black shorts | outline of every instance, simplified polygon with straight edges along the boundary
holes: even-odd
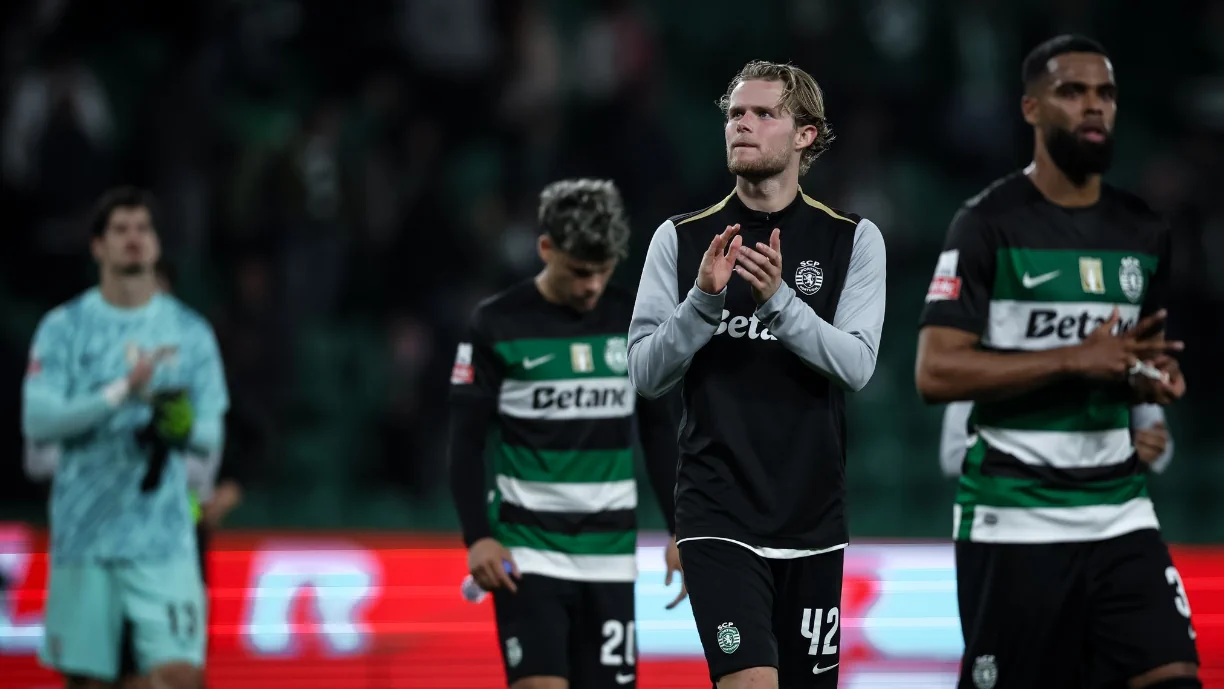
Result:
[[[679,545],[687,591],[713,683],[723,676],[753,667],[773,667],[778,669],[780,689],[837,687],[839,671],[841,629],[840,610],[844,557],[844,549],[792,559],[765,559],[740,544],[714,539],[688,540]]]
[[[1188,602],[1181,580],[1158,530],[1147,529],[1099,542],[1042,544],[1001,544],[957,542],[956,557],[960,617],[966,646],[959,686],[963,689],[991,687],[999,689],[1042,687],[1046,689],[1100,689],[1126,686],[1126,680],[1167,664],[1178,662],[1199,663]]]
[[[499,590],[494,592],[495,613],[508,684],[530,676],[551,676],[567,678],[571,689],[632,689],[637,686],[634,582],[578,582],[525,573],[517,583],[517,593]]]

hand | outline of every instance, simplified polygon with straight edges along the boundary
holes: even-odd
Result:
[[[171,448],[182,449],[187,445],[194,422],[194,410],[188,393],[184,390],[176,390],[156,394],[152,400],[153,414],[150,426],[161,441]]]
[[[1167,405],[1179,399],[1185,394],[1186,388],[1185,380],[1180,370],[1179,362],[1171,356],[1165,355],[1160,355],[1144,362],[1162,372],[1165,376],[1161,381],[1142,375],[1131,376],[1131,384],[1138,396],[1140,402]]]
[[[156,359],[150,356],[142,354],[138,359],[135,365],[128,373],[127,379],[130,391],[134,393],[142,391],[148,384],[152,377],[156,363]]]
[[[1132,367],[1140,361],[1182,350],[1185,345],[1179,341],[1165,341],[1162,335],[1145,339],[1138,339],[1138,334],[1150,331],[1166,318],[1167,312],[1162,310],[1140,321],[1135,328],[1117,335],[1112,334],[1112,330],[1120,321],[1120,312],[1115,306],[1109,319],[1102,323],[1079,344],[1070,348],[1070,370],[1086,377],[1102,380],[1124,380]]]
[[[739,249],[738,263],[734,270],[751,285],[754,299],[758,305],[763,304],[776,293],[782,282],[782,261],[780,253],[780,230],[776,228],[771,233],[769,246],[758,242],[755,248],[743,247]]]
[[[677,597],[669,604],[665,608],[669,610],[674,608],[688,596],[687,591],[683,576],[683,569],[679,552],[675,537],[672,536],[666,549],[665,554],[665,560],[667,568],[665,580],[665,585],[670,586],[672,582],[674,573],[679,573],[681,586],[681,590]]]
[[[728,226],[721,234],[715,236],[703,257],[698,271],[697,286],[705,293],[715,295],[721,293],[728,282],[742,241],[741,237],[737,235],[741,225]]]
[[[1158,422],[1150,428],[1136,431],[1133,440],[1135,448],[1140,460],[1149,466],[1163,454],[1167,446],[1168,434],[1163,422]]]
[[[148,424],[136,433],[137,443],[149,456],[145,475],[140,486],[142,492],[151,492],[159,488],[170,450],[180,450],[186,447],[193,423],[193,408],[185,390],[158,393],[152,400],[153,415]]]
[[[518,592],[514,579],[522,578],[510,552],[495,539],[486,537],[478,540],[469,547],[468,558],[468,568],[475,581],[486,591],[493,591],[504,587],[512,593]],[[506,572],[505,563],[509,563],[510,572]]]
[[[218,483],[210,500],[202,508],[202,518],[209,526],[214,527],[218,526],[224,518],[241,500],[241,490],[237,483],[228,479]]]

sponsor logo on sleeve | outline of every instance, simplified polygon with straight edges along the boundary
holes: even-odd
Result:
[[[952,249],[942,252],[939,256],[934,275],[929,287],[925,302],[929,303],[937,301],[952,300],[959,298],[961,286],[961,278],[957,276],[957,271],[959,259],[959,250]]]
[[[454,385],[462,385],[474,383],[474,369],[472,365],[472,344],[467,342],[458,344],[455,361],[452,370],[450,383]]]

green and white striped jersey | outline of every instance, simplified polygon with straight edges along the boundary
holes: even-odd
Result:
[[[1120,328],[1127,329],[1164,304],[1168,265],[1168,231],[1155,214],[1138,198],[1106,186],[1097,205],[1079,210],[1050,204],[1023,174],[1015,172],[967,203],[953,221],[927,296],[921,324],[954,327],[980,335],[982,348],[1000,352],[1029,352],[1077,345],[1117,308],[1121,315]],[[1105,383],[1069,377],[1005,400],[976,402],[970,423],[973,434],[956,498],[954,537],[963,541],[1029,543],[1099,540],[1158,525],[1143,469],[1131,445],[1129,387],[1124,383]]]
[[[641,400],[631,386],[627,374],[626,337],[633,297],[610,288],[593,311],[582,314],[545,301],[532,281],[524,282],[479,305],[469,335],[459,346],[451,380],[452,398],[496,404],[496,424],[500,437],[492,453],[495,469],[491,535],[510,549],[521,572],[582,581],[634,581],[635,576],[637,485],[635,477],[634,440],[635,420]],[[675,420],[662,430],[665,446],[670,446],[670,465],[664,472],[675,477]]]

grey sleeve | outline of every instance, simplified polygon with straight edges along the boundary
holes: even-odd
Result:
[[[630,381],[641,396],[650,399],[658,398],[674,387],[684,375],[695,353],[711,339],[721,321],[725,292],[715,295],[706,294],[694,284],[682,302],[678,300],[677,253],[677,230],[670,220],[658,227],[651,241],[643,268],[629,329],[628,361]]]
[[[1171,462],[1174,450],[1174,440],[1171,432],[1168,432],[1166,419],[1162,406],[1155,404],[1142,404],[1132,407],[1131,427],[1133,431],[1149,429],[1158,424],[1164,424],[1168,433],[1168,438],[1164,452],[1149,465],[1151,470],[1156,473],[1163,473]]]
[[[882,235],[874,223],[863,218],[857,226],[846,279],[833,323],[823,320],[784,282],[773,296],[757,309],[757,316],[780,342],[812,367],[843,387],[855,391],[864,388],[874,373],[885,312],[886,253]]]
[[[188,488],[195,493],[199,502],[204,503],[211,499],[220,465],[223,450],[217,449],[205,455],[194,452],[190,452],[185,455]]]
[[[946,406],[943,418],[940,448],[939,452],[941,468],[945,476],[955,477],[960,475],[968,446],[968,418],[972,409],[972,402],[963,401],[950,403]]]
[[[39,482],[50,480],[54,475],[58,467],[61,453],[61,446],[57,443],[37,443],[27,440],[24,449],[23,463],[26,476],[32,481]]]

